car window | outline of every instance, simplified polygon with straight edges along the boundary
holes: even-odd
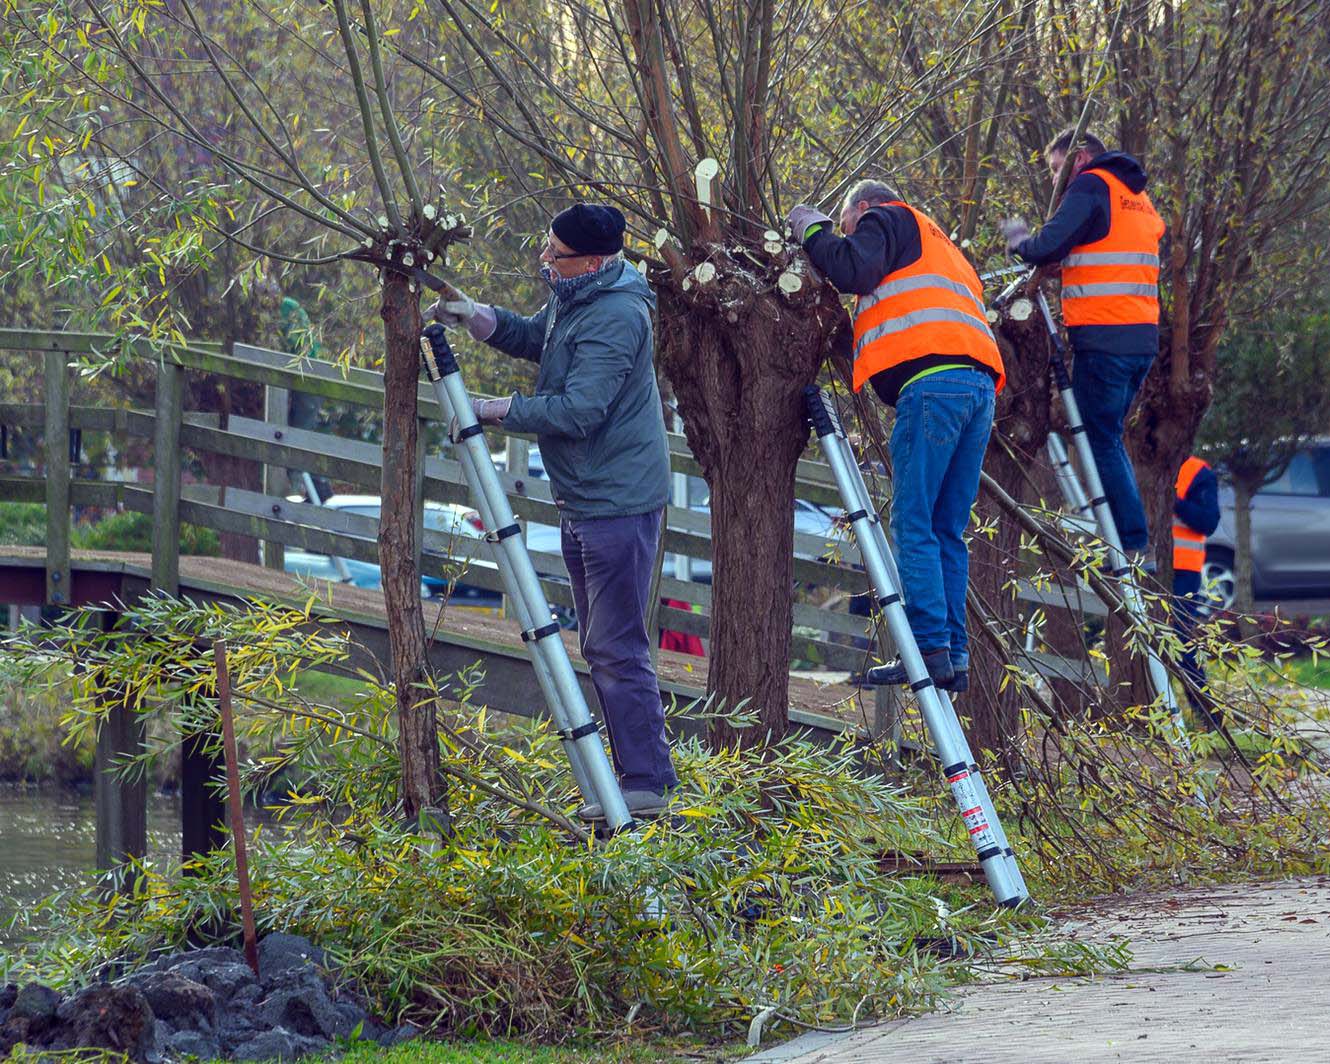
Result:
[[[1279,476],[1268,482],[1260,489],[1260,493],[1267,494],[1314,496],[1322,494],[1322,489],[1317,473],[1316,463],[1310,451],[1300,451],[1295,455],[1286,468]]]
[[[1330,497],[1330,446],[1315,447],[1312,452],[1314,464],[1316,469],[1320,487],[1320,495],[1324,497]]]

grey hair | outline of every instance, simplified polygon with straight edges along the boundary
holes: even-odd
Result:
[[[861,180],[851,187],[846,194],[843,205],[848,207],[861,202],[866,202],[872,206],[902,199],[895,189],[882,180],[869,178]]]

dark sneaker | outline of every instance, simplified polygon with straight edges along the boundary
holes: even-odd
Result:
[[[669,807],[670,797],[668,792],[662,793],[646,790],[627,790],[622,792],[630,815],[635,819],[649,819],[660,816]],[[606,819],[601,803],[589,803],[578,809],[577,816],[586,822],[598,822]]]
[[[954,694],[960,694],[968,691],[968,668],[964,669],[955,670],[953,677],[949,682],[940,682],[936,685],[944,690]]]
[[[904,685],[910,683],[904,663],[899,658],[895,661],[871,668],[862,673],[851,677],[851,681],[864,686],[883,686]],[[955,673],[951,664],[949,650],[943,649],[923,654],[925,665],[930,676],[938,687],[943,687],[954,680]]]

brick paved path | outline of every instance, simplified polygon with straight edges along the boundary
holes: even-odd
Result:
[[[1091,979],[1044,978],[979,986],[963,991],[953,1009],[840,1036],[809,1035],[748,1058],[746,1064],[837,1064],[885,1062],[916,1064],[1077,1064],[1096,1061],[1180,1062],[1330,1062],[1330,877],[1304,879],[1116,899],[1063,917],[1063,929],[1076,938],[1099,943],[1126,935],[1134,953],[1133,972]],[[1183,965],[1198,959],[1234,970],[1149,972],[1141,969]]]

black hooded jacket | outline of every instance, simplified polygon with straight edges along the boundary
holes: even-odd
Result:
[[[903,206],[887,204],[870,207],[860,218],[851,236],[837,237],[829,224],[818,225],[814,232],[807,234],[803,246],[811,261],[840,292],[862,296],[870,295],[886,275],[918,262],[922,254],[922,241],[916,216]],[[992,369],[973,357],[963,354],[931,354],[875,373],[869,380],[878,396],[887,405],[896,405],[902,387],[916,374],[937,366],[954,365],[969,366],[996,378]]]
[[[1135,158],[1123,152],[1111,151],[1098,155],[1068,186],[1057,211],[1038,233],[1022,242],[1015,250],[1020,258],[1033,265],[1047,265],[1062,262],[1074,247],[1103,239],[1109,232],[1111,210],[1108,185],[1102,178],[1086,171],[1095,168],[1108,170],[1133,192],[1144,191],[1148,180],[1146,172]],[[1091,325],[1068,327],[1068,334],[1076,353],[1127,354],[1158,354],[1159,334],[1157,325]]]

